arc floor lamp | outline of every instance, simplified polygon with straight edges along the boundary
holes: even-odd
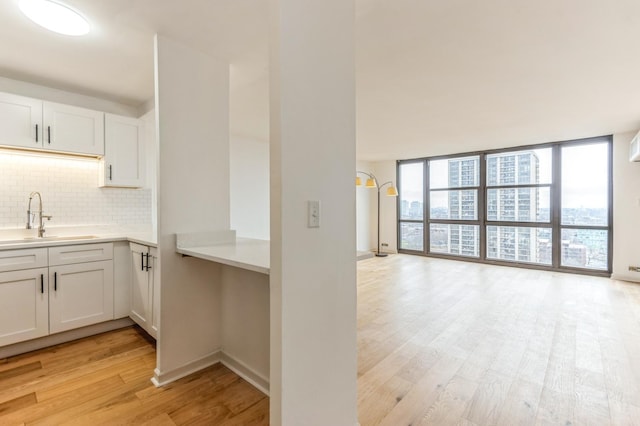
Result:
[[[374,254],[379,257],[384,257],[388,254],[381,252],[380,245],[381,245],[380,238],[380,195],[381,189],[387,185],[389,185],[386,190],[386,196],[398,196],[398,192],[392,181],[388,181],[380,185],[378,184],[378,180],[372,173],[360,171],[356,171],[356,176],[356,186],[362,186],[362,179],[357,174],[362,174],[367,176],[365,187],[368,188],[377,188],[377,252]]]

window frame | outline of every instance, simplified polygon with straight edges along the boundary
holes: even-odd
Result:
[[[481,190],[483,179],[482,153],[478,152],[451,155],[426,158],[426,167],[425,174],[427,178],[427,185],[425,185],[425,223],[424,227],[425,231],[425,252],[430,255],[435,256],[453,257],[463,259],[482,259],[483,253],[481,245],[478,246],[478,256],[459,255],[447,253],[435,252],[431,252],[431,240],[430,236],[432,224],[478,226],[479,244],[482,240],[482,223],[484,219],[484,203]],[[474,186],[463,186],[436,188],[430,189],[430,161],[448,160],[458,158],[468,158],[470,157],[478,157],[479,173],[478,180],[478,184]],[[463,219],[432,219],[430,206],[431,192],[462,191],[465,190],[476,190],[477,212],[475,220]]]
[[[607,135],[588,138],[470,152],[402,160],[396,162],[398,188],[401,189],[400,168],[402,164],[423,162],[423,220],[400,220],[400,202],[397,208],[398,213],[397,218],[398,252],[402,253],[507,266],[611,277],[612,272],[613,250],[613,135]],[[562,165],[561,153],[563,147],[595,144],[606,143],[608,150],[608,204],[607,225],[600,226],[590,225],[561,225]],[[502,260],[487,257],[487,226],[498,226],[540,228],[551,228],[552,248],[551,265],[530,262]],[[535,184],[521,184],[487,185],[487,156],[493,154],[510,153],[545,148],[552,148],[551,183]],[[526,188],[548,188],[550,192],[550,216],[548,222],[535,222],[487,220],[488,195],[489,189]],[[563,229],[607,230],[607,270],[561,265],[561,234]],[[432,252],[430,245],[430,231],[432,223],[441,224],[475,225],[479,227],[479,257],[436,252]],[[430,188],[430,161],[445,160],[479,155],[479,186],[467,187]],[[468,190],[477,189],[477,220],[447,219],[431,219],[430,196],[432,191]],[[423,222],[423,251],[402,249],[400,242],[400,222]]]
[[[396,179],[398,191],[398,195],[396,205],[397,231],[397,243],[398,251],[410,254],[423,254],[426,248],[426,244],[427,240],[426,235],[425,222],[427,215],[427,202],[424,198],[425,190],[428,182],[427,169],[426,164],[427,160],[421,157],[420,159],[402,160],[402,164],[409,164],[422,163],[423,167],[423,180],[422,184],[423,198],[423,211],[422,220],[416,219],[402,219],[401,212],[401,198],[402,194],[401,189],[401,182],[400,161],[397,162],[396,167]],[[402,223],[419,223],[423,224],[423,251],[407,249],[401,249],[401,229]]]

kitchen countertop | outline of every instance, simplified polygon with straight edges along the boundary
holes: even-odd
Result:
[[[219,263],[268,275],[270,271],[270,242],[267,240],[263,240],[244,238],[237,238],[229,241],[215,242],[204,245],[196,245],[192,247],[187,246],[177,247],[177,253]]]
[[[9,250],[31,248],[35,248],[82,244],[98,243],[120,241],[130,241],[154,247],[157,246],[156,238],[153,232],[129,230],[119,230],[111,228],[98,228],[83,227],[81,228],[51,228],[47,229],[48,234],[43,238],[34,237],[34,231],[16,230],[2,230],[0,233],[0,250]]]

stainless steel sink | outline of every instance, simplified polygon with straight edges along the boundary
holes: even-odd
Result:
[[[64,241],[87,240],[94,239],[100,237],[93,235],[83,235],[79,236],[57,236],[35,237],[26,237],[21,239],[9,240],[0,240],[0,244],[14,244],[29,243],[48,242]]]

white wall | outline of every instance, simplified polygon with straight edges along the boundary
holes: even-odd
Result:
[[[629,144],[635,133],[614,134],[613,159],[613,175],[614,199],[613,212],[614,216],[613,229],[614,234],[613,261],[613,278],[635,281],[640,281],[640,273],[628,271],[628,266],[640,266],[640,163],[629,162]]]
[[[217,263],[190,258],[184,258],[176,253],[175,233],[181,233],[230,229],[229,204],[228,65],[158,34],[155,41],[156,120],[159,149],[158,220],[158,245],[161,261],[161,313],[158,346],[158,363],[155,380],[160,383],[190,372],[214,361],[221,344],[220,318],[221,268]]]
[[[270,301],[269,276],[264,274],[232,267],[224,266],[222,272],[221,316],[222,332],[222,348],[225,354],[249,371],[249,378],[255,376],[255,383],[261,387],[268,390],[270,359],[269,355],[270,345],[269,319],[270,313],[269,305]]]
[[[151,191],[147,189],[98,188],[99,160],[25,153],[14,151],[0,151],[0,228],[25,228],[29,194],[33,191],[41,192],[45,214],[52,215],[52,220],[46,223],[47,227],[78,225],[147,225],[151,223]]]
[[[235,230],[238,237],[253,238],[265,240],[270,240],[269,215],[269,143],[245,137],[232,136],[230,147],[230,174],[231,228]]]
[[[356,269],[356,243],[354,170],[355,166],[355,114],[354,3],[342,0],[272,0],[271,5],[270,52],[271,264],[271,376],[270,423],[274,425],[312,425],[353,426],[357,423]],[[320,228],[307,228],[308,200],[320,200]]]
[[[380,241],[381,245],[387,243],[387,247],[381,246],[381,251],[393,253],[397,251],[397,197],[391,197],[386,195],[387,185],[380,191]],[[388,181],[392,182],[395,187],[397,185],[396,176],[396,161],[372,162],[372,171],[377,178],[380,185]],[[377,244],[377,210],[376,206],[377,202],[376,195],[372,193],[370,234],[371,241],[374,246]]]
[[[151,194],[151,223],[153,231],[157,231],[157,193],[158,171],[158,142],[156,136],[155,109],[152,109],[139,118],[143,124],[143,128],[145,140],[144,148],[145,170],[145,187],[150,189]]]

